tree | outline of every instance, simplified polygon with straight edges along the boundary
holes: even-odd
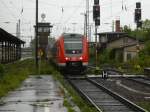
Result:
[[[131,31],[131,28],[126,25],[122,28],[122,31],[127,33],[131,33],[132,29]]]
[[[141,40],[145,41],[150,40],[150,20],[147,19],[141,23],[144,23],[142,24],[142,28],[138,29],[136,29],[132,30],[129,26],[125,25],[122,29],[122,31],[128,33],[128,35],[133,36],[131,37],[135,37]]]
[[[150,30],[150,20],[146,19],[147,20],[143,21],[142,28],[145,30]]]

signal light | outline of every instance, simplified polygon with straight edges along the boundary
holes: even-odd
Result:
[[[99,0],[94,0],[94,5],[98,5],[99,4]]]
[[[135,22],[139,22],[141,19],[141,9],[135,9]]]
[[[100,24],[100,18],[96,18],[98,19],[95,19],[95,26],[99,26]]]
[[[93,18],[94,20],[99,17],[100,17],[100,6],[98,5],[94,5],[93,8]]]
[[[141,3],[140,2],[136,2],[136,8],[141,8]]]
[[[93,19],[95,22],[95,26],[99,26],[100,24],[100,9],[99,0],[94,0],[93,13]]]

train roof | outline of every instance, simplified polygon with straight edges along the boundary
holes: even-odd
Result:
[[[72,33],[65,33],[62,35],[66,38],[82,38],[84,36],[82,34]]]
[[[72,40],[70,41],[76,40],[80,40],[85,37],[84,35],[76,33],[63,33],[60,37],[56,39],[56,42],[62,39],[67,40]]]

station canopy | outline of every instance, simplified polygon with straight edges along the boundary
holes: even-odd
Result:
[[[6,41],[11,42],[17,44],[23,44],[26,43],[15,36],[7,32],[1,28],[0,29],[0,42]]]

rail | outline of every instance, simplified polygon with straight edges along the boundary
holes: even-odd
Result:
[[[150,79],[145,77],[124,77],[127,78],[129,80],[131,80],[144,85],[150,87]]]
[[[107,93],[109,94],[118,100],[132,109],[138,112],[140,111],[141,112],[147,112],[147,111],[135,104],[125,98],[114,92],[100,84],[99,83],[88,78],[89,82],[90,81],[97,86],[103,90]]]
[[[104,112],[102,111],[109,112],[148,112],[135,104],[122,97],[116,93],[115,93],[108,89],[96,82],[88,78],[80,78],[68,78],[69,83],[77,90],[80,94],[81,95],[93,105],[99,112]]]

